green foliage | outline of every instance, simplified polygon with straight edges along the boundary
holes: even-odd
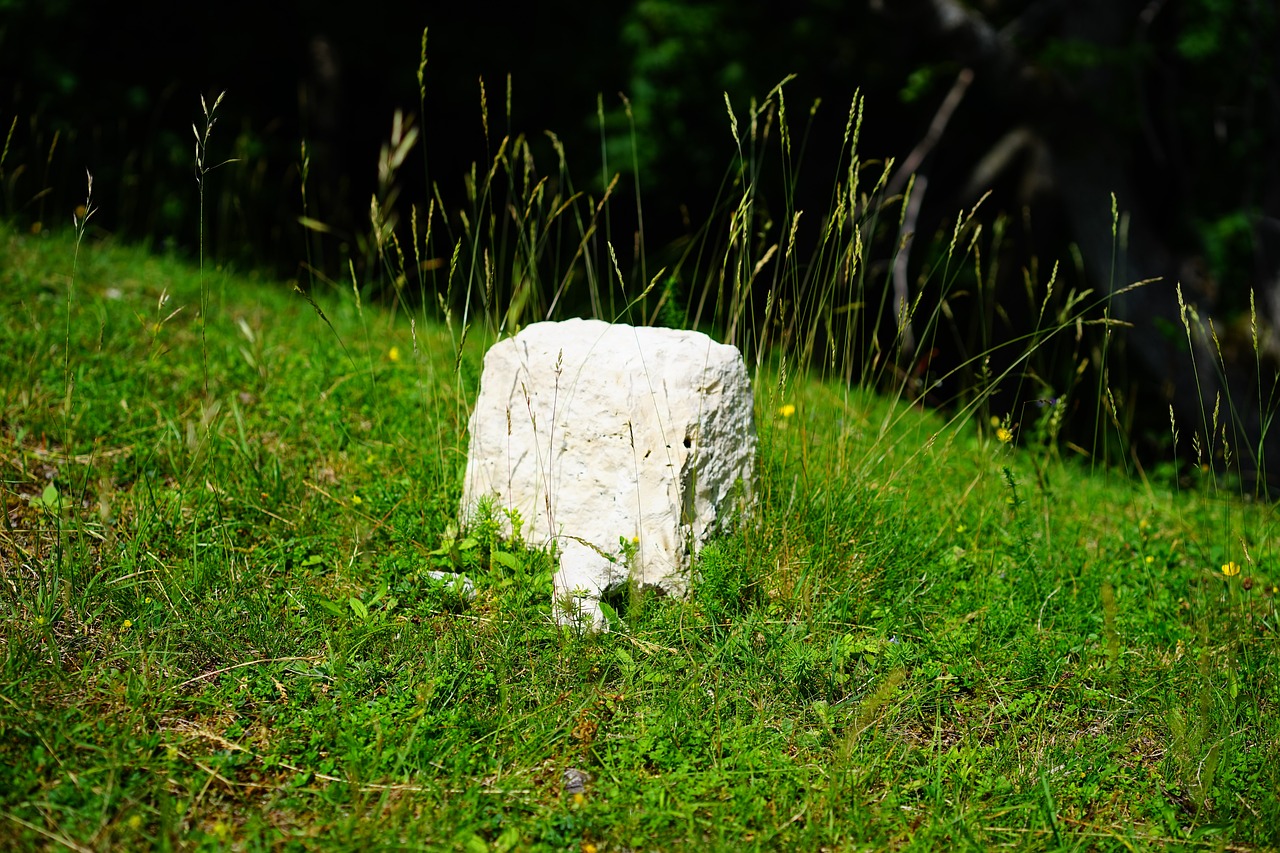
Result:
[[[1226,281],[1238,270],[1248,269],[1252,266],[1254,249],[1253,224],[1256,214],[1241,209],[1227,213],[1212,221],[1196,223],[1204,247],[1205,259],[1215,280]],[[1225,294],[1228,308],[1234,313],[1248,311],[1247,294],[1233,288]]]
[[[740,616],[759,603],[759,583],[750,576],[751,564],[742,542],[737,540],[722,540],[707,547],[702,553],[699,565],[699,581],[697,585],[697,598],[710,622],[714,624],[724,623],[728,624],[736,617]]]

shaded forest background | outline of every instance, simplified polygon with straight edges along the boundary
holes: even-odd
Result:
[[[625,269],[640,265],[633,187],[638,173],[651,269],[724,211],[724,189],[736,156],[724,95],[742,116],[784,78],[793,131],[803,141],[800,176],[762,178],[761,209],[782,222],[797,208],[824,217],[840,174],[842,134],[855,90],[867,100],[860,154],[910,162],[920,181],[911,273],[929,263],[925,245],[990,190],[979,217],[1009,234],[999,247],[1005,306],[1056,261],[1063,261],[1063,287],[1119,290],[1136,280],[1161,280],[1117,297],[1113,313],[1128,323],[1109,382],[1116,388],[1137,455],[1168,453],[1168,406],[1192,429],[1221,390],[1235,403],[1225,419],[1246,466],[1276,476],[1280,452],[1271,431],[1280,290],[1280,12],[1263,0],[855,0],[576,3],[560,0],[508,9],[487,4],[286,2],[177,6],[155,2],[96,4],[65,0],[0,0],[0,133],[8,133],[0,175],[0,214],[32,231],[68,226],[93,172],[97,230],[194,256],[200,233],[191,126],[202,121],[200,99],[226,90],[208,159],[238,161],[207,175],[206,249],[214,258],[304,281],[307,256],[323,277],[340,278],[369,230],[369,198],[378,191],[377,158],[399,109],[422,131],[421,155],[408,158],[397,179],[402,207],[439,198],[449,216],[465,206],[465,178],[474,163],[488,164],[502,136],[525,134],[548,174],[556,169],[549,129],[563,142],[576,188],[597,198],[619,173],[610,226]],[[1185,340],[1174,289],[1180,281],[1186,298],[1222,338]],[[307,214],[330,230],[320,240],[300,226],[302,141],[310,157]],[[1250,293],[1255,293],[1264,359],[1251,349]],[[1117,257],[1110,194],[1125,213],[1125,239]],[[1086,406],[1073,440],[1097,430],[1097,406]],[[1073,380],[1046,377],[1023,396],[1042,396]],[[424,27],[429,32],[422,91],[418,76]],[[1024,320],[1011,311],[1003,334],[1014,338]],[[481,80],[489,113],[488,134],[481,119]]]

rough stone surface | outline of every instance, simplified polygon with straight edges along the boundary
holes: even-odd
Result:
[[[732,500],[749,498],[756,447],[751,390],[740,351],[697,332],[609,324],[595,319],[537,323],[494,345],[485,356],[479,396],[469,424],[470,442],[461,511],[464,524],[474,520],[478,501],[493,496],[496,508],[518,510],[524,536],[531,545],[555,546],[560,557],[555,586],[558,618],[600,625],[600,594],[627,578],[678,595],[687,590],[689,558],[732,509]]]

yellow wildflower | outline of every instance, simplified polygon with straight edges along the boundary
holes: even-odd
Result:
[[[998,441],[1003,444],[1007,444],[1012,441],[1013,435],[1010,429],[1002,426],[997,429],[995,434]]]
[[[401,356],[401,352],[397,346],[391,346],[388,352],[388,359],[393,362],[398,362]]]
[[[351,498],[351,502],[353,506],[360,506],[363,502],[362,498],[358,495],[353,495]]]
[[[796,406],[793,404],[785,404],[779,408],[778,413],[781,417],[788,418],[793,416],[796,410]]]
[[[1240,566],[1234,561],[1229,561],[1221,567],[1222,574],[1227,577],[1232,577],[1238,574],[1240,570]]]

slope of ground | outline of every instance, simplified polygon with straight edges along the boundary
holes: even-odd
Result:
[[[941,419],[892,400],[778,371],[756,375],[761,478],[757,511],[704,552],[687,602],[633,595],[610,633],[584,636],[551,625],[549,557],[497,538],[491,525],[459,533],[454,524],[468,415],[486,335],[443,323],[334,292],[308,299],[281,286],[110,245],[0,231],[0,658],[0,847],[60,844],[74,849],[395,848],[632,850],[925,848],[1202,847],[1233,849],[1280,844],[1275,510],[1232,499],[1211,470],[1178,494],[1061,458],[1043,429]],[[427,572],[465,570],[477,583],[474,601]]]

